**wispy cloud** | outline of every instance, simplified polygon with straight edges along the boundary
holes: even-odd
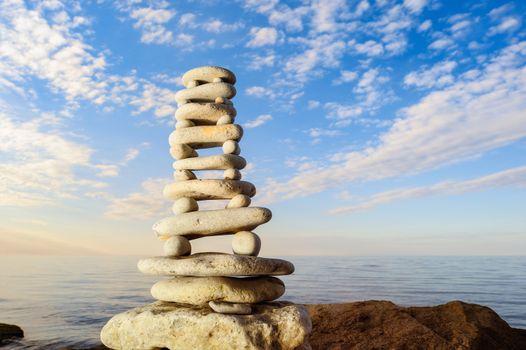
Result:
[[[256,118],[245,123],[242,125],[246,128],[255,128],[260,126],[266,123],[271,120],[272,120],[272,116],[268,114],[264,114],[257,117]]]

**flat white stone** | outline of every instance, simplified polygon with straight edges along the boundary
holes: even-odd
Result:
[[[176,215],[188,212],[191,212],[199,210],[199,208],[198,204],[196,200],[192,198],[182,197],[175,201],[172,207],[172,212]]]
[[[227,208],[235,208],[248,207],[251,203],[251,198],[245,195],[239,194],[232,198],[228,203],[226,207]]]
[[[163,249],[165,256],[174,257],[188,255],[191,253],[191,245],[189,241],[185,237],[181,236],[173,236],[164,242]]]
[[[198,157],[198,154],[194,149],[187,145],[183,144],[175,144],[170,148],[170,152],[171,156],[175,159],[183,159],[193,157]]]
[[[227,314],[234,314],[247,315],[252,313],[252,309],[250,304],[229,303],[216,301],[209,301],[209,305],[211,309],[218,313]]]
[[[285,290],[284,283],[277,278],[266,276],[240,278],[236,277],[187,277],[185,276],[162,280],[154,284],[151,289],[151,293],[154,298],[161,301],[172,302],[195,305],[201,305],[206,304],[210,301],[221,301],[235,303],[256,303],[270,301],[277,299],[284,294]]]
[[[222,146],[225,141],[230,140],[240,140],[243,135],[243,131],[240,125],[234,124],[227,124],[225,125],[203,126],[190,127],[192,128],[177,129],[170,134],[169,139],[169,143],[172,147],[177,144],[185,144],[195,149],[217,147]]]
[[[188,256],[175,258],[159,257],[154,257],[141,259],[138,263],[138,269],[143,273],[153,275],[188,276],[275,276],[292,274],[294,271],[294,265],[288,261],[280,259],[218,253],[198,253]]]
[[[215,125],[221,117],[230,115],[232,122],[237,113],[236,109],[231,105],[211,103],[187,103],[187,104],[180,106],[175,113],[176,118],[178,121],[185,120],[190,120],[197,125]]]
[[[221,67],[213,66],[204,66],[196,68],[190,70],[185,73],[182,78],[183,85],[188,86],[189,82],[193,80],[201,84],[205,83],[216,82],[215,79],[219,78],[223,81],[231,84],[235,84],[236,78],[233,72],[227,69]]]
[[[255,186],[249,182],[244,181],[232,180],[204,179],[193,179],[195,180],[180,181],[169,184],[164,188],[164,195],[166,198],[174,200],[183,197],[189,197],[197,200],[220,199],[230,199],[239,194],[244,194],[251,197],[255,195],[256,191]]]
[[[176,160],[173,164],[174,169],[180,170],[184,169],[191,170],[224,170],[232,168],[239,169],[243,169],[246,165],[246,160],[242,157],[237,155],[231,154],[219,154],[221,155],[205,156]]]
[[[272,215],[270,210],[266,208],[252,207],[240,208],[200,211],[190,212],[164,218],[157,222],[153,227],[154,232],[159,236],[166,236],[181,235],[191,239],[199,238],[205,236],[224,234],[232,234],[241,231],[249,231],[269,221]]]
[[[208,307],[194,307],[171,303],[156,302],[148,305],[142,306],[114,316],[103,328],[101,334],[101,340],[109,348],[122,350],[139,349],[206,350],[228,350],[232,349],[255,350],[306,350],[311,349],[308,343],[308,338],[312,328],[311,320],[305,307],[288,303],[277,302],[252,305],[253,313],[250,315],[227,315],[214,312]]]
[[[248,231],[240,231],[235,234],[232,240],[232,248],[234,253],[239,255],[258,256],[261,246],[261,241],[258,235],[252,232]]]
[[[175,128],[176,126],[176,129],[192,127],[196,126],[194,125],[196,124],[189,120],[182,120],[177,122]]]
[[[234,86],[228,83],[221,82],[219,83],[209,83],[186,89],[178,91],[175,96],[175,100],[180,106],[189,102],[214,102],[217,97],[221,97],[230,99],[236,95],[236,90]]]

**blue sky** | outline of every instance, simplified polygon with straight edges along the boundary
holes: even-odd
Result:
[[[526,250],[526,56],[525,3],[520,1],[311,1],[116,1],[0,1],[0,254],[160,254],[161,246],[151,232],[151,224],[169,213],[170,203],[162,198],[162,187],[170,181],[172,171],[167,139],[174,126],[175,92],[182,88],[179,77],[187,70],[204,64],[228,67],[237,74],[236,121],[245,128],[241,154],[250,162],[243,176],[259,188],[253,204],[272,208],[274,219],[257,230],[263,241],[262,255],[353,255],[386,254],[448,255],[523,254]],[[229,250],[229,237],[195,240],[195,250]]]

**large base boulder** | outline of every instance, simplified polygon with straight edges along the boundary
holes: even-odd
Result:
[[[101,333],[101,340],[107,346],[113,349],[161,349],[165,348],[173,350],[222,350],[227,349],[262,350],[311,349],[308,343],[308,337],[312,327],[308,313],[303,306],[282,302],[277,302],[254,305],[252,315],[231,315],[215,313],[208,307],[195,307],[180,304],[163,302],[148,304],[114,316],[104,327]]]

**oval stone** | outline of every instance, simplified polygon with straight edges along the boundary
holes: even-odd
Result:
[[[235,278],[237,277],[178,277],[166,280],[162,280],[153,285],[151,289],[151,293],[154,298],[161,301],[197,305],[202,305],[212,301],[220,301],[234,303],[257,303],[275,300],[284,294],[285,290],[284,282],[274,277],[263,276],[259,277]]]
[[[185,120],[190,120],[197,125],[213,125],[217,124],[218,120],[225,115],[230,116],[233,120],[237,113],[236,109],[231,105],[211,103],[187,103],[187,104],[180,106],[175,113],[176,120],[180,121]]]
[[[258,235],[252,232],[248,231],[240,231],[235,234],[232,240],[232,249],[235,254],[241,255],[258,256],[261,246],[261,241]]]
[[[227,69],[221,67],[213,66],[204,66],[196,68],[187,71],[182,77],[182,83],[186,86],[193,80],[201,84],[206,83],[214,82],[215,78],[219,78],[223,81],[227,82],[231,84],[235,84],[236,80],[235,74],[231,71]]]
[[[205,148],[209,148],[222,146],[225,141],[230,140],[240,140],[243,135],[243,129],[238,124],[224,124],[226,125],[198,126],[189,128],[177,129],[170,134],[169,141],[170,146],[173,146],[177,144],[186,144],[194,149]]]
[[[252,183],[244,181],[232,180],[204,179],[195,179],[191,180],[176,182],[166,185],[163,192],[165,197],[174,200],[183,197],[189,197],[197,200],[220,199],[230,199],[239,194],[244,194],[251,197],[255,195],[256,191],[255,187]]]
[[[294,266],[291,262],[281,259],[267,258],[239,255],[219,253],[199,253],[188,256],[175,258],[159,257],[153,257],[141,259],[138,263],[138,267],[141,272],[146,274],[155,275],[190,276],[265,276],[288,275],[294,273]]]
[[[226,207],[227,208],[236,208],[247,207],[251,204],[251,200],[248,196],[240,194],[241,195],[237,195],[230,200]]]
[[[196,151],[192,148],[185,144],[174,144],[170,149],[170,153],[173,158],[176,159],[183,159],[193,157],[197,157],[198,155]]]
[[[218,83],[209,83],[186,89],[178,91],[175,96],[175,100],[179,105],[183,105],[189,102],[214,102],[217,97],[221,97],[230,99],[236,95],[236,90],[234,86],[228,83],[220,82]]]
[[[187,158],[178,160],[173,163],[174,169],[179,170],[187,169],[188,170],[224,170],[232,168],[239,169],[243,169],[246,165],[246,160],[242,157],[237,155],[231,154],[222,154],[218,155]]]
[[[165,218],[154,224],[153,231],[159,236],[166,236],[181,235],[191,239],[199,238],[205,236],[224,234],[232,234],[241,231],[249,231],[269,221],[272,215],[270,210],[266,208],[252,207],[242,208],[200,211],[189,212]]]

